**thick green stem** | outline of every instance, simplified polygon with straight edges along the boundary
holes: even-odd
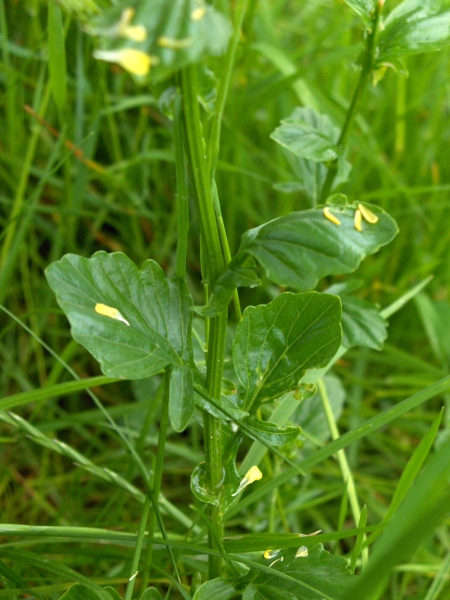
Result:
[[[366,44],[366,48],[360,77],[345,119],[337,144],[338,148],[343,152],[348,141],[349,135],[366,88],[372,71],[376,49],[376,44],[379,26],[381,11],[384,1],[379,0],[376,6],[372,23],[372,29],[368,34]],[[332,189],[333,184],[337,174],[338,164],[338,158],[330,164],[322,190],[321,197],[322,201],[325,201]]]
[[[186,278],[186,268],[189,222],[189,203],[186,175],[186,171],[183,140],[182,115],[181,96],[178,89],[175,99],[174,134],[175,160],[176,171],[177,193],[177,231],[178,237],[176,270],[178,275],[184,279]]]
[[[188,159],[191,173],[197,215],[200,225],[202,244],[202,252],[203,280],[211,286],[224,270],[225,264],[212,196],[211,182],[198,102],[198,87],[196,66],[191,66],[184,70],[181,78]],[[220,399],[221,393],[227,319],[227,310],[210,321],[207,343],[207,374],[206,383],[208,391],[214,399]],[[205,459],[207,467],[207,483],[210,493],[217,495],[222,479],[222,446],[220,421],[205,412],[204,417],[205,451]],[[210,547],[215,547],[214,539],[221,539],[223,534],[222,516],[219,506],[211,506],[209,515],[213,533],[210,537]],[[221,574],[221,556],[209,556],[209,578],[215,578]]]

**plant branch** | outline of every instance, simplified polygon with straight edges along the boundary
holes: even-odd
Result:
[[[375,9],[372,24],[372,30],[367,34],[366,48],[359,80],[346,116],[337,144],[342,154],[348,141],[349,135],[366,88],[372,71],[375,56],[381,11],[385,0],[379,0]],[[330,163],[322,191],[320,200],[325,201],[331,191],[337,174],[339,157]]]

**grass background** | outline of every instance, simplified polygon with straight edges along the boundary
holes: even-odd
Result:
[[[92,59],[93,42],[76,22],[63,13],[67,67],[67,102],[59,111],[51,88],[48,57],[47,3],[37,0],[1,1],[0,190],[0,302],[30,330],[2,312],[0,338],[2,397],[74,380],[72,375],[39,343],[42,338],[82,379],[101,375],[97,364],[73,340],[43,275],[43,268],[69,251],[88,256],[98,250],[125,251],[138,265],[151,256],[170,274],[174,273],[177,237],[175,185],[171,125],[162,93],[167,84],[140,88],[121,69]],[[356,277],[365,281],[360,295],[385,307],[429,275],[435,276],[422,293],[389,319],[389,338],[383,352],[359,349],[350,352],[334,367],[333,393],[346,398],[339,429],[350,429],[446,375],[450,358],[449,248],[449,52],[409,57],[410,76],[404,80],[391,72],[367,94],[351,138],[348,157],[354,166],[350,180],[341,190],[352,198],[380,205],[397,219],[401,232],[393,243],[363,263]],[[304,2],[259,0],[250,2],[225,115],[217,180],[224,219],[232,251],[237,249],[242,232],[282,214],[310,207],[300,191],[288,194],[277,191],[276,184],[295,180],[286,157],[268,135],[297,105],[310,105],[341,123],[359,73],[355,68],[363,34],[359,21],[341,1]],[[114,470],[138,489],[143,489],[138,470],[118,434],[84,390],[51,398],[34,399],[17,410],[35,430],[17,424],[1,426],[0,507],[3,524],[100,527],[119,532],[136,532],[142,505],[135,493],[99,477],[104,466]],[[0,598],[59,598],[77,572],[103,585],[114,585],[123,593],[134,545],[129,539],[101,545],[98,539],[73,541],[17,528],[0,539]],[[355,526],[343,499],[342,477],[336,462],[330,458],[232,517],[228,532],[336,530]],[[382,520],[406,462],[448,398],[444,395],[430,401],[349,448],[348,457],[361,503],[368,506],[368,524]],[[94,387],[99,399],[148,465],[154,460],[159,410],[158,380]],[[169,504],[183,513],[164,514],[165,526],[175,539],[185,540],[186,528],[196,517],[188,477],[202,456],[200,426],[196,422],[184,435],[169,436],[162,490]],[[434,530],[410,563],[395,570],[385,599],[423,599],[450,550],[450,538],[445,525]],[[205,572],[204,558],[195,552],[201,520],[187,537],[191,546],[178,560],[184,583]],[[188,260],[188,283],[200,299],[199,247],[194,216]],[[157,546],[152,557],[151,584],[169,590],[166,549]],[[62,439],[91,463],[90,473],[74,465],[74,459],[42,439]],[[244,303],[267,302],[277,290],[267,287],[242,294]],[[276,475],[285,468],[276,456],[263,462],[265,476]],[[353,545],[345,541],[326,548],[345,555]],[[445,599],[450,591],[448,580],[434,598]],[[172,587],[169,598],[183,597]],[[17,590],[34,585],[34,593]],[[293,459],[302,450],[291,449]]]

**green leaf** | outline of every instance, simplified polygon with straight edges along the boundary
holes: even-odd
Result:
[[[359,600],[363,598],[381,598],[391,570],[399,565],[408,563],[416,552],[419,546],[430,538],[431,533],[448,518],[450,503],[449,482],[450,474],[450,463],[448,459],[450,452],[450,439],[447,439],[429,459],[409,489],[405,497],[372,550],[369,560],[360,576],[352,582],[345,594],[341,596],[342,600]],[[365,590],[371,590],[372,594],[368,596]]]
[[[440,50],[450,44],[450,5],[449,1],[431,0],[426,1],[412,0],[406,0],[392,11],[386,21],[384,30],[379,35],[379,54],[376,65],[377,69],[384,65],[396,68],[402,56],[415,53],[420,53]]]
[[[355,206],[349,205],[348,207],[331,209],[341,222],[340,226],[331,222],[325,217],[322,209],[314,209],[292,213],[273,220],[264,225],[246,232],[243,236],[239,252],[252,255],[264,268],[268,278],[279,285],[292,287],[299,290],[309,290],[314,288],[321,277],[333,274],[343,274],[353,272],[365,257],[375,252],[394,238],[398,231],[395,221],[380,208],[369,205],[371,211],[378,216],[377,224],[362,223],[362,231],[357,231],[354,226]]]
[[[245,267],[238,264],[238,261],[232,261],[228,268],[216,282],[213,292],[208,303],[205,307],[196,307],[196,312],[205,317],[213,317],[224,309],[230,301],[234,291],[238,287],[249,287],[251,288],[259,286],[261,282],[254,271],[249,266]],[[246,259],[245,254],[240,257]]]
[[[341,304],[338,297],[314,292],[301,294],[283,293],[268,304],[247,308],[238,326],[233,344],[233,355],[234,367],[241,386],[240,395],[244,400],[244,409],[249,409],[254,403],[277,398],[287,391],[295,388],[308,369],[325,366],[332,358],[340,345],[341,337],[340,319],[341,315]]]
[[[341,152],[335,142],[339,135],[339,129],[333,125],[330,119],[325,115],[321,115],[308,106],[307,108],[296,108],[290,116],[286,119],[281,121],[281,125],[272,133],[270,137],[282,146],[298,156],[316,162],[325,162],[337,159]]]
[[[232,30],[228,20],[211,6],[202,0],[153,0],[149,2],[145,0],[133,1],[123,0],[91,21],[87,30],[92,34],[99,36],[102,48],[96,51],[95,57],[112,62],[117,62],[130,72],[141,76],[151,74],[153,80],[165,77],[189,64],[197,63],[209,56],[218,56],[225,53]],[[149,62],[146,72],[136,72],[120,58],[125,56],[124,51],[131,50],[144,53]],[[135,10],[134,14],[125,12],[131,8]]]
[[[375,8],[375,0],[344,0],[346,4],[356,12],[362,19],[367,29],[370,29],[372,24],[372,14]]]
[[[61,596],[60,600],[112,600],[112,596],[105,590],[96,590],[83,584],[77,583],[68,589],[66,593]]]
[[[342,225],[337,225],[329,221],[324,215],[323,208],[290,213],[246,232],[242,237],[240,248],[223,275],[219,277],[214,287],[210,303],[207,307],[197,310],[210,317],[216,315],[226,308],[232,296],[237,281],[244,286],[244,278],[239,279],[238,274],[250,256],[258,261],[265,270],[267,277],[281,286],[291,287],[300,291],[307,291],[313,289],[321,278],[328,275],[349,273],[355,271],[363,259],[393,239],[398,232],[397,224],[388,214],[376,206],[365,204],[378,218],[377,224],[362,221],[362,231],[356,231],[354,224],[354,220],[357,204],[328,206],[329,210],[339,219]],[[256,277],[252,278],[248,276],[248,281],[254,282]],[[343,196],[334,194],[333,198]]]
[[[292,417],[292,421],[300,424],[304,433],[302,441],[304,451],[308,454],[318,446],[315,445],[323,445],[329,440],[331,436],[329,427],[325,413],[321,408],[320,394],[316,393],[312,396],[301,400],[298,407]],[[338,421],[342,413],[346,394],[340,379],[331,373],[324,376],[323,380],[329,397],[334,420]],[[311,438],[315,443],[311,443]]]
[[[157,588],[153,587],[151,587],[146,589],[140,598],[140,600],[161,600],[161,595]]]
[[[251,594],[244,593],[243,598],[263,600],[315,600],[321,599],[332,600],[338,597],[343,597],[346,588],[349,584],[351,577],[345,558],[332,555],[323,549],[321,543],[307,550],[303,548],[275,551],[266,558],[262,557],[257,563],[265,567],[264,572],[254,567],[246,577],[249,582]]]
[[[206,582],[198,588],[193,597],[193,600],[229,600],[236,596],[237,590],[234,584],[225,580],[222,578],[218,578]]]
[[[304,159],[287,150],[284,153],[293,172],[300,180],[304,192],[313,207],[320,203],[322,190],[327,174],[327,168],[325,164]],[[348,180],[352,165],[345,159],[344,155],[340,155],[337,162],[337,174],[333,184],[332,190]]]
[[[245,432],[251,436],[251,432],[254,431],[256,435],[256,439],[262,439],[272,446],[282,446],[295,441],[301,432],[301,428],[297,426],[288,426],[284,428],[279,428],[275,423],[265,422],[259,419],[250,416],[246,421],[246,425],[250,431]]]
[[[69,254],[47,268],[46,275],[50,286],[55,292],[58,303],[66,314],[71,324],[73,338],[88,349],[100,363],[103,373],[108,376],[134,380],[151,376],[166,368],[170,368],[170,418],[173,426],[178,432],[185,427],[194,409],[193,388],[193,363],[191,333],[192,311],[192,300],[184,281],[177,277],[167,280],[158,264],[150,260],[145,261],[140,272],[128,257],[120,252],[109,254],[103,251],[95,254],[89,259]],[[98,304],[117,310],[122,320],[98,313],[95,309]]]
[[[110,586],[108,586],[104,588],[104,591],[108,593],[111,599],[112,600],[122,600],[122,598],[118,592],[113,588]]]
[[[381,350],[384,342],[387,337],[387,322],[380,314],[376,306],[366,300],[351,296],[342,296],[342,315],[343,343],[346,348],[351,348],[355,346],[363,346],[379,350]]]

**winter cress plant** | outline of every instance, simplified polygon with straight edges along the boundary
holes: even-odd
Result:
[[[70,323],[72,336],[97,359],[105,376],[130,380],[159,377],[164,387],[158,458],[161,463],[168,426],[182,433],[196,417],[202,422],[204,458],[191,474],[191,490],[202,506],[197,521],[197,551],[208,556],[208,572],[191,592],[195,600],[332,599],[379,598],[388,569],[375,578],[368,562],[366,579],[353,576],[357,560],[368,556],[362,548],[365,522],[350,479],[346,482],[359,537],[349,560],[328,553],[321,544],[329,538],[319,532],[278,535],[242,533],[239,538],[227,536],[226,519],[237,512],[245,489],[263,477],[262,460],[268,449],[288,465],[291,479],[346,445],[310,451],[301,461],[291,450],[302,430],[288,420],[300,405],[323,410],[314,394],[331,364],[349,348],[358,344],[380,349],[386,336],[386,323],[376,306],[352,296],[353,284],[341,280],[326,291],[323,277],[353,273],[364,259],[391,241],[398,231],[395,221],[382,208],[336,192],[350,177],[351,166],[345,157],[349,133],[367,86],[381,79],[387,67],[405,75],[404,55],[439,49],[449,41],[450,14],[445,2],[406,0],[384,17],[382,0],[346,0],[346,4],[360,16],[365,36],[359,80],[342,125],[311,107],[297,107],[270,136],[282,148],[311,208],[283,215],[243,233],[237,252],[231,256],[221,213],[221,191],[216,182],[222,122],[235,57],[248,1],[209,4],[200,0],[118,2],[96,14],[83,14],[84,29],[99,40],[94,57],[123,66],[140,85],[159,85],[172,128],[177,182],[178,246],[175,277],[167,277],[161,266],[150,257],[139,268],[124,253],[99,251],[89,258],[69,253],[47,268],[46,277]],[[148,477],[141,532],[149,545],[158,529],[170,548],[171,537],[159,520],[157,506],[161,491],[161,469]],[[198,221],[204,302],[196,302],[186,279],[186,255],[190,219]],[[116,590],[78,583],[64,595],[65,600],[119,598]],[[241,309],[238,289],[259,287],[262,282],[276,292],[270,302]],[[167,568],[178,585],[178,597],[192,598],[182,582],[174,554],[170,550]],[[131,600],[139,574],[140,544],[136,550],[125,598]],[[154,587],[142,592],[142,599],[161,597]],[[213,102],[203,101],[206,74]],[[232,365],[233,381],[224,378],[224,364]],[[244,456],[240,450],[249,437],[252,443]],[[189,197],[195,209],[190,217]],[[225,342],[232,335],[231,349]],[[339,531],[333,539],[345,536]]]

